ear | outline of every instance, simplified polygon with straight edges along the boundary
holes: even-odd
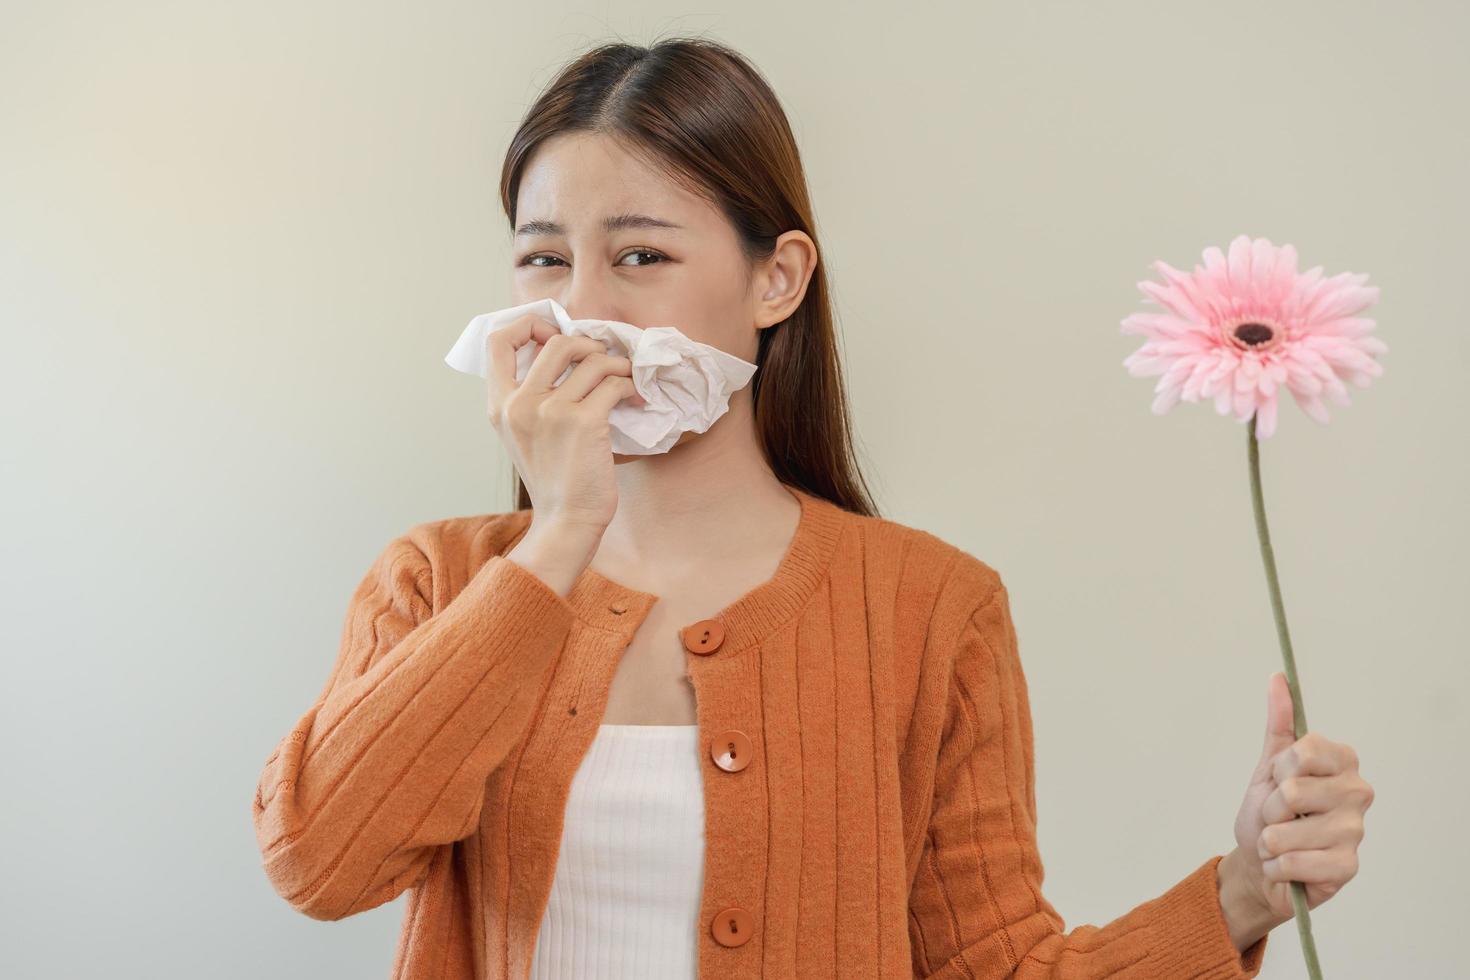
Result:
[[[781,323],[790,317],[801,304],[818,261],[818,252],[814,242],[805,232],[794,230],[783,233],[777,238],[774,253],[760,264],[753,279],[753,286],[756,290],[755,327],[761,329]]]

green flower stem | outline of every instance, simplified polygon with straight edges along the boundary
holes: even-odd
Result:
[[[1299,739],[1307,733],[1307,722],[1282,600],[1273,551],[1268,530],[1260,478],[1258,441],[1256,431],[1258,416],[1253,416],[1248,427],[1248,455],[1253,508],[1259,543],[1265,568],[1276,627],[1293,706],[1295,736]],[[1290,883],[1291,899],[1303,953],[1311,980],[1323,980],[1313,936],[1304,882],[1294,881]]]

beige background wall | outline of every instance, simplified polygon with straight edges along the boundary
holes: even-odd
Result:
[[[1155,257],[1183,267],[1242,231],[1297,245],[1305,264],[1372,274],[1386,375],[1321,428],[1290,403],[1263,455],[1267,498],[1312,728],[1355,746],[1377,791],[1357,880],[1313,916],[1320,950],[1332,978],[1452,977],[1463,965],[1466,701],[1467,409],[1469,16],[1461,3],[959,3],[911,8],[751,3],[690,10],[664,4],[6,3],[0,37],[0,390],[3,400],[3,862],[1,973],[14,977],[386,977],[403,901],[333,925],[301,917],[273,895],[257,861],[248,808],[261,762],[326,679],[350,589],[387,539],[416,521],[508,507],[508,466],[483,414],[480,386],[441,361],[467,320],[508,300],[508,233],[494,195],[502,152],[520,114],[559,65],[594,41],[702,32],[750,53],[784,99],[804,154],[837,298],[863,455],[886,516],[933,531],[998,567],[1010,586],[1036,722],[1040,827],[1048,894],[1073,927],[1116,917],[1231,845],[1231,822],[1263,739],[1266,680],[1280,664],[1248,500],[1244,430],[1197,404],[1150,416],[1153,381],[1130,378],[1119,363],[1139,342],[1118,332]],[[1293,927],[1277,930],[1263,977],[1304,976]]]

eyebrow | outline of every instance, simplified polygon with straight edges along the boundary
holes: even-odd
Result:
[[[650,215],[635,213],[626,213],[605,217],[601,225],[605,231],[612,232],[625,229],[648,228],[683,229],[681,225]],[[525,222],[515,232],[516,237],[528,235],[556,235],[565,234],[565,226],[553,221],[536,219]]]

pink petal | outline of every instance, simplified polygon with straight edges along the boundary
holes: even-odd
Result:
[[[1210,393],[1202,391],[1202,386],[1213,374],[1214,364],[1210,360],[1202,358],[1197,361],[1194,371],[1184,384],[1181,396],[1186,401],[1196,401],[1203,394],[1207,395]]]
[[[1273,396],[1266,396],[1258,402],[1256,435],[1258,439],[1266,439],[1271,437],[1275,432],[1277,421],[1277,399]]]
[[[1123,363],[1129,374],[1135,377],[1144,377],[1161,373],[1169,363],[1169,359],[1157,356],[1153,351],[1138,351],[1126,358]]]
[[[1323,384],[1321,380],[1306,370],[1294,367],[1289,374],[1288,385],[1294,392],[1315,396],[1323,390]]]
[[[1155,414],[1164,414],[1178,402],[1179,388],[1171,387],[1158,395],[1151,405],[1151,411]]]
[[[1308,302],[1301,312],[1302,319],[1313,321],[1331,318],[1336,315],[1323,308],[1343,291],[1349,277],[1350,273],[1340,273],[1315,284]]]
[[[1369,318],[1348,316],[1327,320],[1322,320],[1315,324],[1314,333],[1327,333],[1346,338],[1358,338],[1371,332],[1376,327],[1376,321]]]
[[[1277,281],[1283,286],[1289,287],[1297,272],[1297,262],[1298,258],[1296,250],[1291,244],[1284,244],[1277,254],[1274,274]]]
[[[1268,239],[1260,238],[1253,242],[1251,248],[1251,263],[1253,288],[1257,297],[1268,297],[1272,290],[1275,266],[1276,249]]]
[[[1215,291],[1222,293],[1228,290],[1229,281],[1227,260],[1221,250],[1215,246],[1208,246],[1202,253],[1204,268],[1196,267],[1196,277]]]
[[[1214,403],[1217,414],[1224,416],[1230,411],[1232,399],[1232,388],[1228,385],[1223,385],[1215,393]]]
[[[1175,361],[1164,373],[1155,389],[1157,391],[1162,390],[1163,387],[1181,384],[1186,377],[1193,371],[1196,362],[1194,357],[1184,357]]]
[[[1311,301],[1317,290],[1319,280],[1323,270],[1321,266],[1316,266],[1299,275],[1294,283],[1285,305],[1292,318],[1300,320],[1303,316],[1302,311]]]
[[[1253,413],[1255,406],[1254,388],[1242,391],[1238,389],[1233,394],[1233,408],[1235,416],[1239,419],[1247,419]]]
[[[1197,329],[1190,323],[1172,314],[1143,312],[1132,314],[1121,322],[1121,332],[1128,334],[1137,334],[1155,338],[1165,337],[1174,338],[1188,335]]]
[[[1362,287],[1339,284],[1349,275],[1345,273],[1332,278],[1333,288],[1324,291],[1312,308],[1304,314],[1309,318],[1317,320],[1326,320],[1356,314],[1377,302],[1379,291],[1376,287]]]
[[[1189,301],[1176,286],[1161,284],[1155,281],[1148,280],[1137,283],[1138,288],[1147,296],[1154,301],[1179,316],[1193,318],[1195,314]]]
[[[1193,279],[1187,274],[1170,266],[1161,260],[1153,263],[1153,268],[1160,272],[1177,291],[1182,315],[1195,322],[1202,322],[1209,319],[1208,308],[1197,291]]]
[[[1229,278],[1232,289],[1236,294],[1247,294],[1250,288],[1251,276],[1250,239],[1244,235],[1240,235],[1231,241],[1228,252],[1228,266]]]
[[[1325,424],[1329,421],[1328,413],[1318,397],[1312,396],[1305,397],[1298,395],[1297,400],[1299,405],[1307,415],[1320,423]]]

